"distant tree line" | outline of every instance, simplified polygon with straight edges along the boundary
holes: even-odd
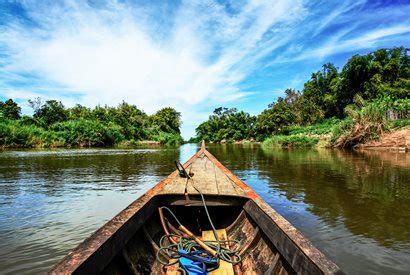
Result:
[[[44,102],[39,98],[28,101],[34,112],[33,116],[21,115],[21,108],[11,98],[4,102],[0,101],[0,146],[7,147],[41,147],[74,146],[108,146],[117,145],[121,143],[131,145],[141,140],[151,140],[158,141],[164,144],[179,144],[183,141],[180,135],[181,115],[175,109],[168,107],[162,109],[152,115],[148,115],[134,105],[123,102],[116,107],[104,106],[97,106],[92,109],[78,104],[71,108],[66,108],[60,101],[50,100]]]
[[[262,140],[284,131],[288,128],[295,125],[304,126],[325,122],[331,119],[335,121],[348,118],[353,107],[374,102],[378,102],[377,106],[398,111],[408,118],[410,107],[410,61],[407,48],[400,47],[391,49],[381,49],[365,55],[356,55],[350,58],[340,72],[332,63],[324,64],[321,70],[312,74],[310,79],[304,84],[304,88],[300,92],[293,89],[286,89],[284,97],[280,97],[257,116],[252,116],[236,109],[217,108],[207,121],[200,124],[196,129],[197,139],[204,139],[210,141],[253,139]]]

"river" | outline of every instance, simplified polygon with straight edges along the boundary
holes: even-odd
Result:
[[[407,274],[410,269],[410,154],[373,152],[348,152],[328,150],[265,150],[257,145],[210,145],[208,149],[226,166],[255,190],[269,204],[288,220],[348,274]],[[187,144],[177,149],[74,149],[0,151],[0,274],[38,274],[46,271],[86,237],[173,170],[173,160],[185,161],[198,149],[197,145]]]

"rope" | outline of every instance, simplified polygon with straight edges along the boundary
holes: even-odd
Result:
[[[179,258],[178,249],[184,250],[190,253],[199,251],[203,249],[192,239],[184,237],[180,235],[176,234],[166,234],[161,237],[159,244],[159,249],[157,253],[156,257],[159,262],[165,266],[169,266],[177,263],[177,261],[173,263],[166,262],[161,259],[162,255],[166,255],[170,259],[175,259]],[[233,264],[238,264],[241,260],[239,254],[241,247],[240,242],[237,240],[228,241],[230,240],[222,240],[208,241],[204,240],[204,243],[213,249],[217,251],[217,258]],[[172,216],[179,226],[182,225],[176,216],[169,208],[165,207],[161,207],[161,209],[166,210]],[[237,249],[233,249],[222,247],[222,245],[226,245],[228,247],[234,245]],[[172,243],[171,238],[177,239],[176,244]],[[203,256],[210,257],[205,251]],[[213,223],[211,226],[213,227]],[[209,212],[208,215],[209,218]]]
[[[192,253],[204,250],[191,238],[187,238],[177,234],[166,234],[161,237],[156,257],[159,262],[165,266],[169,266],[177,263],[179,261],[169,262],[169,259],[177,259],[181,256],[177,253],[179,249],[187,251],[188,253]],[[239,254],[241,247],[239,240],[219,240],[216,230],[211,218],[202,192],[192,184],[193,188],[200,194],[207,217],[209,221],[216,240],[214,241],[207,240],[202,241],[217,252],[216,257],[218,261],[223,260],[234,265],[238,263],[242,260]],[[178,225],[178,226],[182,226],[182,224],[173,212],[167,207],[160,207],[160,209],[165,210],[169,213]],[[208,253],[204,252],[199,256],[211,257]],[[168,261],[162,260],[164,254],[168,259]],[[178,269],[184,274],[187,272],[181,268]],[[231,246],[236,246],[236,249],[230,249]],[[177,239],[177,241],[172,242],[172,238]],[[217,265],[215,269],[219,266]]]

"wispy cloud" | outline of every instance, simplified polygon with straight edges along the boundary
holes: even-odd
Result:
[[[291,62],[320,58],[355,48],[370,48],[378,46],[382,39],[407,33],[410,25],[409,20],[398,20],[385,26],[376,25],[363,27],[360,18],[349,23],[359,13],[366,15],[379,11],[381,7],[372,7],[370,11],[363,10],[364,3],[355,1],[338,5],[325,2],[313,4],[308,2],[279,0],[275,1],[230,1],[223,3],[219,1],[171,1],[134,4],[126,1],[107,1],[98,5],[80,1],[37,1],[7,2],[0,4],[0,70],[0,96],[25,99],[34,96],[62,99],[67,106],[76,102],[90,106],[101,104],[115,105],[123,100],[135,104],[150,114],[163,106],[172,106],[182,111],[184,123],[183,133],[186,137],[193,134],[194,125],[206,118],[210,110],[219,105],[237,101],[246,107],[246,98],[253,97],[252,81],[259,83],[265,81],[263,68],[273,68],[282,62]],[[241,85],[245,80],[249,89],[243,90]],[[268,91],[276,90],[274,81]],[[288,83],[292,84],[293,77],[289,76]],[[284,83],[278,83],[276,87],[282,87]]]

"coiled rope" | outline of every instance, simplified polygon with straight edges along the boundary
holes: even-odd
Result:
[[[210,257],[214,257],[201,249],[203,248],[192,238],[187,238],[183,236],[176,234],[166,234],[161,237],[159,244],[159,249],[157,253],[156,257],[159,262],[165,266],[169,266],[177,263],[177,261],[173,262],[168,260],[166,262],[163,258],[163,254],[169,259],[178,259],[180,256],[177,250],[184,250],[190,253],[197,253],[199,250],[204,252],[199,256]],[[241,248],[240,242],[237,240],[217,240],[213,241],[207,240],[202,241],[212,249],[216,251],[216,259],[225,261],[233,264],[237,264],[241,261],[241,257],[239,255]],[[165,207],[159,207],[163,210],[166,210],[174,219],[180,227],[182,225],[179,221],[175,215],[169,208]],[[231,249],[228,247],[236,247],[235,249]],[[175,243],[173,243],[172,238],[173,238]],[[225,246],[229,248],[225,248]]]
[[[176,234],[166,234],[161,237],[156,257],[159,262],[165,266],[169,266],[178,263],[178,261],[169,261],[169,259],[177,259],[180,257],[178,250],[184,250],[190,253],[200,253],[199,256],[208,257],[212,257],[218,261],[221,260],[228,262],[234,265],[242,261],[240,254],[241,248],[240,240],[219,240],[216,230],[209,213],[204,196],[200,190],[196,188],[193,182],[193,178],[189,176],[189,174],[184,171],[188,181],[192,179],[192,187],[200,194],[207,218],[211,226],[215,239],[216,240],[203,240],[204,244],[216,252],[215,256],[211,255],[202,249],[197,240],[193,237],[186,237]],[[164,206],[159,208],[160,212],[164,210],[173,218],[180,228],[183,226],[177,217],[169,208]],[[178,269],[184,274],[187,272],[181,268]],[[164,256],[168,258],[167,261],[163,260]],[[214,269],[215,269],[220,265],[218,264]],[[231,247],[235,247],[235,249],[231,249]],[[211,272],[211,269],[207,270]]]

